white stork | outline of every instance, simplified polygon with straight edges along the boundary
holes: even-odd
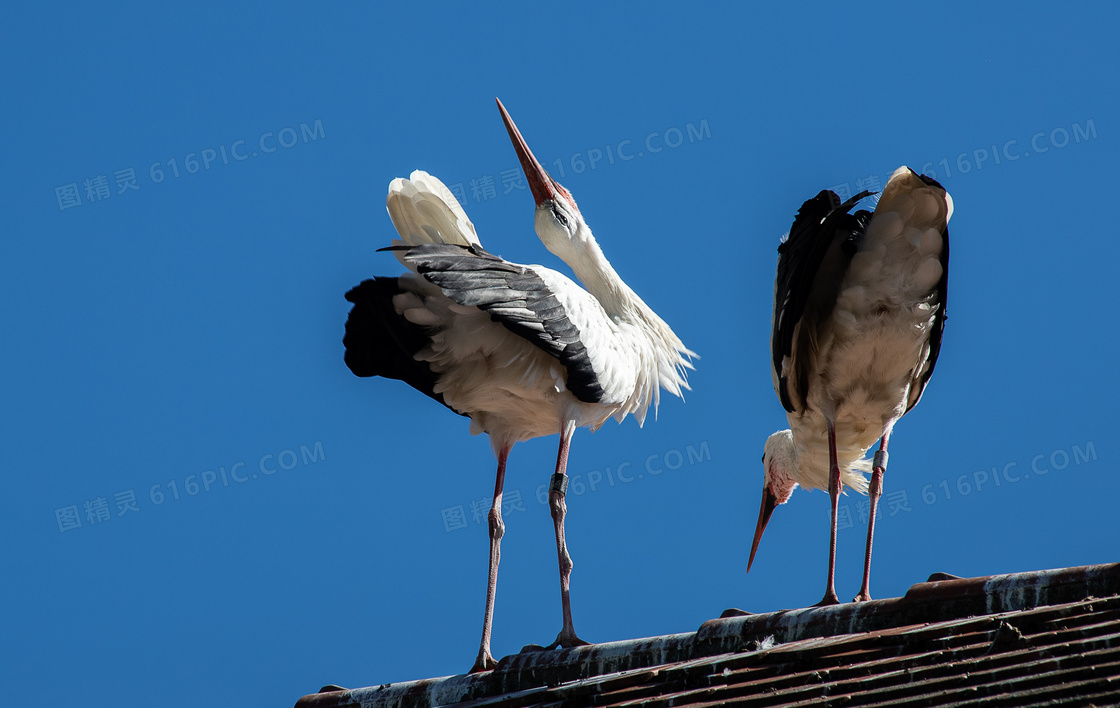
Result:
[[[773,385],[787,413],[790,429],[774,433],[766,440],[763,457],[765,484],[747,572],[774,507],[787,502],[796,486],[830,491],[832,513],[827,588],[821,605],[838,603],[834,582],[838,496],[845,484],[871,497],[862,589],[854,601],[869,600],[870,561],[875,518],[887,461],[887,442],[897,420],[917,404],[934,370],[945,324],[949,250],[947,225],[953,210],[952,199],[939,183],[902,166],[892,175],[872,215],[866,211],[849,212],[869,191],[843,202],[828,189],[803,204],[785,241],[779,246],[771,340]],[[881,445],[872,462],[863,457],[877,439]],[[863,472],[873,472],[869,490]]]
[[[356,375],[397,378],[471,420],[470,433],[487,432],[498,462],[492,507],[489,513],[490,555],[483,633],[473,672],[495,668],[490,639],[503,525],[501,506],[507,457],[514,443],[559,432],[560,444],[549,496],[559,562],[563,625],[552,647],[586,644],[574,632],[569,595],[571,563],[564,536],[566,466],[570,440],[577,426],[597,430],[609,417],[621,421],[630,413],[642,424],[650,404],[657,408],[661,387],[680,397],[693,353],[617,274],[602,252],[569,192],[546,174],[499,101],[498,105],[536,202],[535,231],[546,247],[570,266],[586,290],[559,272],[537,265],[518,265],[484,251],[470,221],[448,189],[437,179],[421,171],[391,182],[386,206],[400,237],[391,248],[409,271],[400,277],[380,277],[363,282],[345,295],[354,304],[345,328],[345,362]]]

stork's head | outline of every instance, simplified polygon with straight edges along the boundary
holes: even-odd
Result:
[[[569,191],[550,177],[533,154],[501,102],[496,99],[501,114],[536,202],[535,229],[540,239],[549,250],[566,262],[580,251],[585,243],[593,237]]]
[[[749,571],[765,528],[776,506],[787,502],[797,485],[794,475],[795,471],[794,452],[792,434],[790,430],[782,430],[771,435],[766,441],[762,460],[764,467],[764,486],[760,511],[748,564]]]

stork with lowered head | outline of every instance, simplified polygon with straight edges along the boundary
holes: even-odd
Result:
[[[843,202],[828,189],[802,204],[786,240],[779,246],[771,337],[773,386],[786,412],[790,428],[770,435],[763,448],[764,489],[748,566],[748,572],[775,506],[786,503],[796,487],[828,490],[831,502],[831,527],[826,592],[820,605],[838,603],[834,584],[838,498],[845,485],[871,497],[862,587],[855,601],[868,600],[871,553],[875,521],[887,460],[888,442],[896,422],[918,403],[935,368],[945,324],[949,257],[948,223],[953,211],[952,199],[939,183],[902,166],[889,179],[873,213],[850,210],[871,192],[863,192]],[[863,458],[877,440],[880,447],[871,461]],[[871,472],[870,486],[864,475]]]

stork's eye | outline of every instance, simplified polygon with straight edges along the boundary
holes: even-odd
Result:
[[[557,209],[554,209],[553,214],[556,219],[563,227],[568,228],[569,224],[568,219],[564,215],[564,214]]]

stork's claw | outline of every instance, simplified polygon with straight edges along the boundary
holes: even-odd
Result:
[[[522,653],[526,652],[551,650],[559,648],[571,648],[579,646],[588,646],[592,644],[581,639],[573,632],[567,635],[562,630],[554,642],[547,646],[542,646],[534,644],[527,645],[521,649]]]
[[[472,674],[494,670],[498,664],[488,650],[482,650],[468,674]]]
[[[837,595],[834,590],[830,589],[822,599],[822,600],[814,605],[814,607],[824,607],[839,604],[839,600]]]

